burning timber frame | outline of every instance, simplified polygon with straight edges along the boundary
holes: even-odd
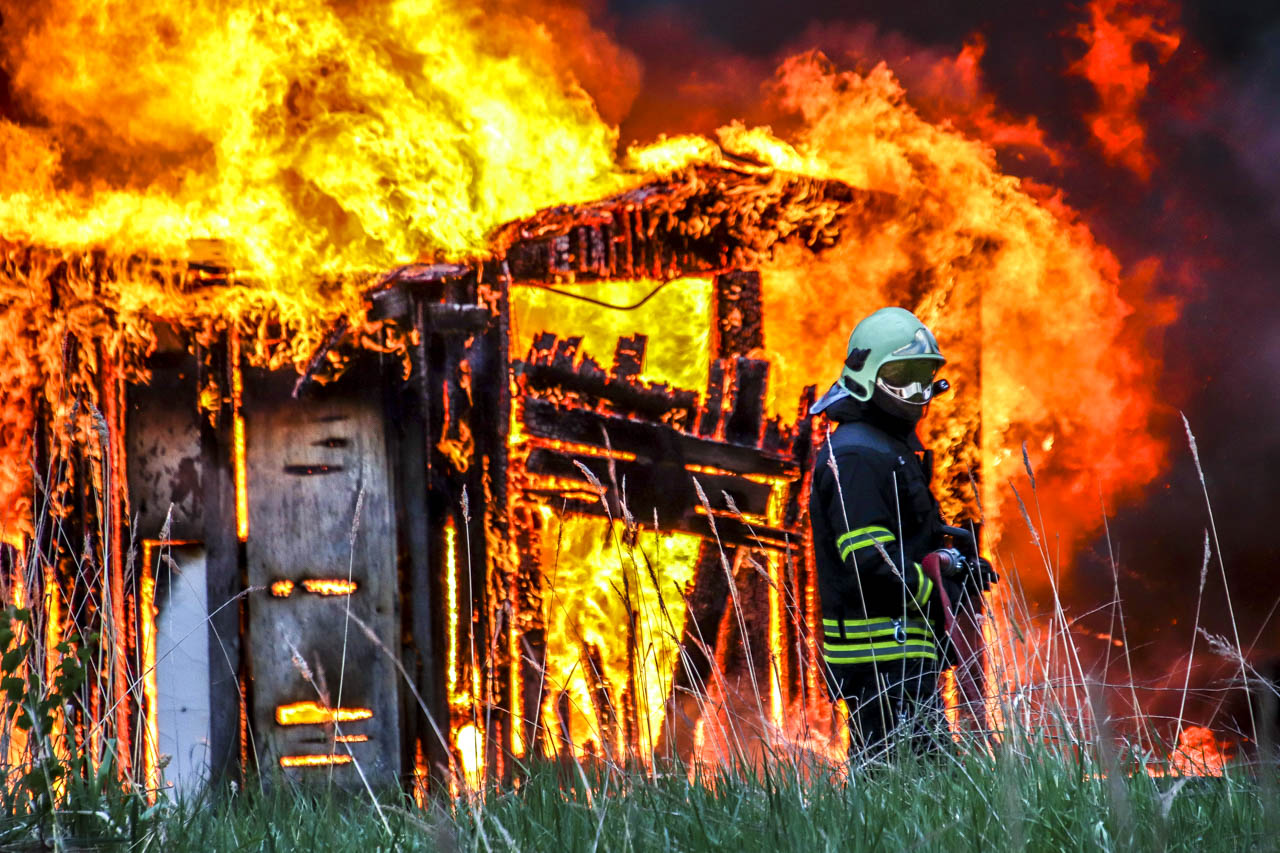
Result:
[[[617,519],[652,513],[659,528],[704,537],[693,578],[660,748],[690,757],[700,705],[694,697],[710,683],[717,665],[775,672],[785,704],[817,687],[815,662],[801,626],[784,619],[780,656],[740,638],[769,632],[769,589],[814,616],[804,522],[805,475],[813,445],[807,388],[792,424],[764,416],[770,364],[757,356],[764,346],[759,264],[779,242],[796,242],[818,252],[896,214],[895,198],[738,162],[698,167],[593,204],[552,208],[498,230],[491,256],[463,263],[407,265],[384,276],[368,293],[368,322],[396,331],[397,353],[369,352],[344,320],[335,326],[300,377],[246,367],[235,334],[206,346],[166,333],[148,363],[152,381],[126,387],[118,377],[102,376],[104,398],[122,395],[120,462],[127,474],[127,513],[150,549],[201,544],[202,605],[209,614],[208,768],[214,777],[236,777],[248,763],[302,775],[324,766],[354,786],[355,761],[371,780],[444,779],[465,760],[454,733],[469,720],[484,720],[484,767],[495,778],[510,777],[517,747],[558,749],[568,745],[565,696],[545,704],[533,690],[547,657],[538,508]],[[628,279],[668,280],[693,274],[713,279],[710,369],[702,392],[641,381],[647,340],[642,335],[620,338],[608,369],[581,350],[581,338],[542,333],[519,358],[509,353],[511,288]],[[637,744],[635,685],[610,685],[601,673],[598,650],[582,644],[602,739]],[[192,266],[205,286],[217,286],[225,270],[214,264]],[[761,551],[777,554],[776,578],[754,569]],[[475,672],[448,654],[479,645]],[[150,550],[128,584],[148,583]],[[135,714],[155,715],[152,696],[135,700]],[[177,593],[152,578],[159,600]],[[745,617],[725,618],[735,596]],[[560,718],[553,727],[542,716],[549,705]]]

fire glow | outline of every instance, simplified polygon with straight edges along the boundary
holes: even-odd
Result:
[[[280,706],[276,708],[276,722],[280,725],[288,726],[297,725],[322,725],[360,721],[372,718],[374,712],[365,708],[329,708],[312,701],[303,701]]]
[[[250,538],[243,369],[303,365],[338,316],[360,326],[368,277],[397,264],[491,250],[485,236],[496,226],[546,207],[683,176],[694,165],[733,162],[764,176],[830,178],[883,196],[889,215],[856,223],[865,232],[820,254],[782,241],[759,263],[765,303],[763,356],[771,363],[767,411],[790,417],[805,385],[828,382],[852,320],[910,287],[949,354],[956,394],[935,403],[926,439],[947,461],[938,476],[948,516],[973,507],[960,469],[979,470],[989,533],[998,538],[1011,508],[1002,488],[1027,434],[1051,461],[1043,487],[1052,513],[1074,539],[1092,530],[1095,492],[1109,501],[1156,476],[1164,450],[1149,428],[1154,408],[1140,326],[1120,294],[1121,264],[1058,195],[1038,196],[998,169],[993,147],[920,117],[888,67],[853,74],[813,55],[790,58],[778,71],[777,96],[802,125],[791,139],[734,123],[716,137],[679,136],[614,157],[616,136],[543,39],[489,46],[463,4],[394,2],[362,15],[303,0],[268,21],[246,0],[222,5],[148,2],[117,11],[57,0],[49,13],[15,13],[32,26],[12,80],[48,126],[0,122],[0,151],[11,157],[0,202],[0,285],[10,300],[0,312],[0,328],[16,345],[0,359],[5,444],[0,459],[0,530],[30,530],[28,448],[37,398],[61,421],[72,415],[61,356],[65,340],[106,336],[100,354],[122,369],[102,380],[81,363],[75,380],[99,393],[106,412],[165,322],[206,342],[225,336],[231,388],[202,387],[208,417],[227,405],[231,419],[236,536]],[[539,580],[546,663],[536,684],[507,672],[512,694],[536,689],[547,753],[653,756],[678,691],[672,682],[700,537],[657,529],[633,506],[646,565],[617,544],[635,533],[622,518],[560,517],[540,506],[542,564],[556,568]],[[643,277],[600,284],[556,283],[561,292],[602,298],[627,310],[610,310],[534,287],[513,289],[511,353],[524,354],[543,330],[579,335],[581,352],[607,355],[618,338],[645,332],[651,341],[639,380],[702,390],[710,369],[711,276],[681,276],[664,283]],[[1179,36],[1162,22],[1124,17],[1122,3],[1097,0],[1089,6],[1088,53],[1076,71],[1098,86],[1102,103],[1091,129],[1109,156],[1145,176],[1152,163],[1135,113],[1150,70],[1133,59],[1134,43],[1149,43],[1162,61],[1178,48]],[[481,677],[488,640],[476,636],[467,535],[451,518],[445,525],[446,687],[454,752],[472,786],[484,775],[485,735],[477,711],[495,689]],[[764,669],[751,675],[764,724],[797,744],[812,722],[784,696],[784,672],[812,693],[821,683],[799,640],[787,645],[785,625],[816,613],[812,585],[788,600],[784,559],[756,552],[724,570],[766,579]],[[154,580],[146,552],[140,590],[147,779],[156,784]],[[205,288],[122,260],[138,253],[207,265],[210,251],[234,269],[223,286]],[[528,437],[515,426],[507,448],[519,459],[540,448],[619,463],[637,461],[633,452]],[[301,702],[276,708],[279,725],[321,725],[370,719],[373,711]],[[771,494],[765,513],[699,509],[706,516],[777,528],[786,479],[750,475]],[[272,582],[270,595],[352,596],[356,582],[315,578]],[[132,54],[148,14],[171,36],[150,46],[135,80],[119,82],[118,57]],[[79,311],[55,311],[47,296],[52,269],[68,258]],[[111,628],[126,636],[121,554],[112,562]],[[728,751],[722,718],[697,721],[697,750]],[[748,687],[721,681],[706,685],[720,705],[737,703]],[[349,763],[339,756],[285,756],[282,767],[310,767]],[[566,499],[600,499],[579,482],[546,478]],[[1187,770],[1212,766],[1203,737],[1185,748]],[[703,223],[708,231],[740,215],[729,199]],[[102,50],[68,57],[46,47],[85,44],[89,33]],[[974,75],[983,51],[971,43],[956,61]],[[74,260],[88,251],[107,257],[105,274]],[[85,139],[102,154],[96,171],[83,172]],[[714,477],[733,473],[710,465],[686,465],[685,474]],[[1108,79],[1117,52],[1129,57],[1124,80]],[[34,265],[18,262],[28,245],[51,253]],[[467,461],[467,440],[447,441],[450,458]],[[112,674],[111,691],[125,694],[123,657]],[[112,449],[103,464],[117,481],[124,463]],[[127,740],[129,703],[119,703],[119,737]],[[1002,642],[999,625],[984,628],[994,649]],[[466,115],[441,114],[438,94]],[[1052,390],[1037,379],[1051,370],[1058,378]],[[524,655],[513,634],[509,658]],[[945,458],[946,447],[973,447]]]

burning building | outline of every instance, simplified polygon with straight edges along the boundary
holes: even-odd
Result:
[[[854,74],[813,53],[785,60],[769,93],[787,132],[729,124],[711,138],[678,136],[615,158],[616,137],[545,32],[498,8],[481,28],[466,4],[379,2],[349,8],[300,0],[273,18],[246,2],[186,9],[159,0],[113,13],[62,0],[41,9],[5,4],[6,81],[16,105],[1,124],[0,328],[12,345],[0,363],[0,530],[7,544],[3,600],[42,606],[44,644],[97,633],[107,644],[69,732],[89,740],[115,739],[124,771],[154,782],[164,761],[170,780],[255,766],[404,780],[446,769],[503,778],[521,755],[695,755],[733,748],[729,713],[754,720],[748,736],[811,743],[825,713],[805,632],[814,608],[804,538],[804,472],[815,437],[804,409],[810,383],[828,381],[852,319],[885,302],[909,305],[940,334],[956,393],[935,403],[924,439],[939,455],[937,487],[949,517],[980,517],[1007,554],[1021,516],[1008,485],[1034,464],[1044,513],[1070,553],[1101,524],[1093,497],[1112,503],[1152,480],[1163,465],[1152,341],[1177,308],[1148,298],[1151,278],[1124,268],[1053,188],[1001,172],[990,139],[1055,157],[1034,121],[1014,126],[988,102],[955,124],[921,117],[886,66]],[[981,45],[938,67],[974,89]],[[126,82],[113,72],[150,31],[159,34]],[[55,62],[91,34],[100,51]]]
[[[153,777],[163,753],[178,778],[207,765],[221,775],[250,762],[303,774],[322,768],[385,779],[452,768],[501,776],[531,752],[695,758],[708,706],[749,720],[748,705],[762,702],[752,738],[785,732],[784,713],[804,708],[819,682],[807,629],[814,606],[801,501],[813,439],[807,387],[787,417],[766,413],[769,378],[759,263],[785,244],[818,254],[868,231],[896,211],[890,195],[729,159],[715,166],[696,166],[598,202],[548,209],[497,230],[492,253],[474,261],[401,266],[367,287],[365,317],[335,322],[301,371],[250,366],[240,329],[204,338],[167,326],[133,373],[94,368],[98,454],[71,451],[83,476],[71,479],[55,551],[90,551],[96,530],[112,538],[101,579],[50,570],[42,594],[71,602],[99,587],[128,614],[96,614],[121,629],[120,678],[97,702],[113,700],[120,743],[143,722],[132,760]],[[700,388],[675,388],[646,372],[648,334],[619,336],[609,353],[589,353],[569,321],[535,332],[513,330],[512,307],[526,291],[614,312],[618,280],[705,293],[703,315],[679,318],[709,344]],[[53,290],[116,275],[116,262],[102,254],[71,256],[9,246],[9,275],[30,277],[38,266]],[[225,288],[234,272],[209,261],[159,267],[185,289]],[[92,345],[68,339],[66,358]]]

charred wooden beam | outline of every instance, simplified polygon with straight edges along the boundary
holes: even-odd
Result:
[[[725,421],[725,440],[738,445],[759,446],[762,436],[764,407],[768,384],[769,365],[768,361],[738,357],[735,364],[732,410]]]
[[[756,448],[730,444],[696,436],[670,427],[665,424],[609,415],[574,407],[565,407],[548,400],[529,398],[524,400],[521,413],[523,424],[529,436],[564,441],[604,448],[602,437],[606,432],[614,450],[635,454],[638,460],[668,462],[719,469],[730,473],[795,478],[802,472],[789,457]]]
[[[411,375],[407,383],[387,383],[384,405],[397,495],[397,531],[399,535],[399,561],[402,578],[402,621],[407,630],[407,643],[402,644],[404,661],[426,710],[408,690],[402,690],[401,712],[407,725],[402,754],[402,768],[413,768],[419,744],[429,770],[431,790],[447,790],[449,778],[449,715],[444,662],[446,611],[445,578],[441,568],[445,563],[436,541],[442,537],[442,519],[433,504],[429,485],[431,466],[430,414],[433,399],[427,378],[426,340],[419,335],[410,345]],[[426,309],[419,298],[412,309],[420,315]]]
[[[717,647],[722,650],[721,665],[727,688],[739,692],[739,701],[732,703],[742,709],[751,708],[758,699],[763,702],[768,695],[774,674],[770,657],[769,581],[766,555],[743,546],[736,551],[733,574],[736,600],[731,597],[735,612],[725,614]]]
[[[735,356],[745,356],[764,346],[762,293],[760,274],[756,271],[733,271],[716,276],[713,285],[714,296],[712,334],[712,350],[720,359]]]
[[[495,235],[495,244],[503,253],[515,281],[595,280],[613,277],[671,277],[724,270],[732,264],[750,264],[767,255],[778,241],[794,241],[818,252],[839,242],[844,230],[857,231],[862,224],[878,222],[893,214],[895,200],[887,194],[858,190],[840,182],[778,172],[763,175],[760,167],[736,167],[727,163],[718,166],[696,165],[667,180],[654,182],[591,204],[557,206],[505,226]]]
[[[545,673],[547,648],[542,589],[540,516],[525,504],[518,508],[519,518],[516,527],[516,542],[519,560],[515,582],[516,614],[516,628],[519,633],[519,674],[522,693],[519,704],[521,711],[522,738],[526,757],[540,755],[543,742],[542,703],[547,686]]]
[[[535,341],[528,360],[515,363],[514,368],[521,377],[526,389],[535,392],[569,392],[577,395],[589,406],[605,401],[617,412],[636,415],[655,421],[664,420],[690,425],[694,422],[697,409],[697,394],[691,390],[670,389],[663,383],[651,383],[646,385],[611,375],[589,356],[585,356],[575,365],[581,338],[570,338],[556,342],[553,349],[545,334]]]
[[[709,370],[708,386],[706,401],[698,427],[698,432],[701,436],[708,437],[716,436],[721,424],[723,402],[726,394],[726,381],[731,378],[726,376],[726,359],[715,358],[710,361]]]
[[[241,709],[248,697],[242,696],[241,684],[248,686],[242,629],[245,604],[239,597],[245,587],[243,572],[244,550],[237,537],[237,524],[231,408],[229,399],[220,406],[215,420],[200,416],[202,536],[206,549],[206,593],[210,615],[207,628],[210,668],[209,768],[211,781],[217,783],[240,782],[246,768],[242,767]],[[220,388],[231,388],[230,369],[225,341],[208,350],[197,349],[197,388],[207,387],[212,379]]]
[[[647,344],[647,335],[637,334],[632,337],[620,337],[617,343],[611,375],[613,379],[631,383],[637,380],[643,369]]]
[[[723,513],[717,511],[715,515],[716,531],[722,544],[728,548],[742,546],[775,551],[783,551],[788,547],[795,547],[796,532],[761,524],[752,523],[731,512]],[[584,496],[566,496],[561,489],[530,488],[525,490],[526,498],[547,503],[569,514],[580,514],[602,516],[606,515],[598,499]],[[711,535],[710,523],[704,514],[698,513],[693,516],[672,519],[668,525],[659,519],[665,530],[683,532],[705,537]]]
[[[647,519],[656,509],[662,527],[677,526],[708,532],[705,521],[697,524],[697,515],[701,507],[691,474],[678,465],[640,461],[608,459],[594,456],[576,456],[572,452],[549,448],[536,448],[529,455],[527,468],[530,472],[559,478],[576,480],[586,484],[590,482],[579,466],[584,466],[608,488],[608,498],[614,517],[622,517],[619,498],[624,498],[633,515]],[[751,515],[762,516],[767,512],[771,486],[733,475],[698,473],[697,477],[714,508],[729,511],[722,493],[728,494],[740,511]],[[610,479],[611,466],[625,492],[622,496],[614,494]]]
[[[322,370],[327,364],[329,354],[347,334],[350,326],[348,318],[344,314],[336,320],[310,358],[306,367],[295,383],[291,395],[294,400],[298,399],[316,381]]]

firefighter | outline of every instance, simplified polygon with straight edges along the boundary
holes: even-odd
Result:
[[[966,598],[977,599],[995,578],[988,563],[973,552],[968,559],[951,546],[930,485],[932,461],[915,432],[934,394],[947,390],[946,381],[934,379],[945,360],[931,331],[908,310],[892,307],[878,310],[860,322],[849,337],[843,370],[829,391],[811,408],[811,415],[824,414],[832,424],[815,461],[810,498],[810,512],[822,615],[824,668],[832,700],[843,699],[849,711],[850,753],[876,757],[903,735],[916,752],[933,748],[945,726],[938,686],[940,673],[956,649],[949,639]]]

